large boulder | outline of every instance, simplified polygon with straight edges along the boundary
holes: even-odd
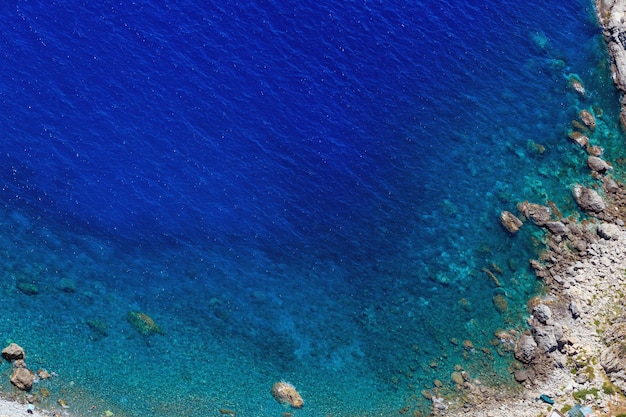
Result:
[[[590,111],[584,109],[579,112],[579,116],[581,120],[584,124],[586,126],[593,131],[596,127],[596,123],[595,119],[593,115]]]
[[[606,203],[602,199],[598,193],[594,190],[580,185],[576,185],[572,191],[574,198],[577,203],[583,210],[587,212],[598,213],[604,211],[606,207]]]
[[[533,315],[540,323],[545,324],[551,319],[552,315],[552,313],[550,309],[547,305],[543,304],[537,304],[533,309]]]
[[[547,353],[552,352],[558,348],[558,344],[553,326],[545,326],[539,325],[532,328],[532,334],[540,352]]]
[[[597,234],[602,238],[608,240],[618,240],[621,232],[621,230],[619,226],[615,224],[609,223],[602,223],[597,226]]]
[[[529,335],[523,335],[516,343],[514,353],[516,359],[523,363],[527,364],[532,362],[536,355],[538,346],[533,337]]]
[[[25,391],[30,391],[34,382],[35,376],[33,372],[24,367],[16,367],[13,371],[10,381],[19,389]]]
[[[602,159],[596,156],[590,155],[587,159],[587,164],[589,168],[593,171],[600,173],[604,173],[612,169],[612,166]]]
[[[25,358],[25,353],[23,348],[15,343],[11,343],[1,351],[2,355],[5,359],[9,361],[13,361]]]

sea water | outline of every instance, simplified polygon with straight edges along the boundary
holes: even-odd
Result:
[[[133,416],[207,416],[230,410],[242,416],[275,416],[289,410],[271,398],[271,384],[284,379],[297,386],[306,403],[295,415],[377,415],[428,410],[429,397],[455,395],[451,372],[462,370],[485,384],[511,384],[515,366],[509,346],[495,336],[523,331],[528,299],[542,290],[527,263],[543,249],[542,232],[528,222],[516,236],[509,235],[497,221],[501,210],[514,211],[519,201],[554,202],[565,215],[578,215],[569,191],[575,183],[591,183],[583,151],[566,138],[579,109],[593,109],[599,126],[592,138],[621,177],[622,139],[617,120],[617,97],[609,75],[609,62],[590,0],[552,2],[380,1],[219,2],[182,0],[141,2],[19,1],[3,8],[0,25],[3,34],[0,85],[2,119],[0,249],[2,260],[0,341],[24,346],[29,369],[46,369],[56,376],[34,385],[42,407],[56,407],[60,398],[74,411]],[[160,329],[146,336],[129,319],[130,312]],[[574,76],[587,88],[583,97],[568,85]]]

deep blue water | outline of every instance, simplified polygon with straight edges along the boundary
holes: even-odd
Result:
[[[403,408],[422,409],[425,401],[420,391],[439,378],[447,387],[455,364],[477,377],[499,383],[509,381],[510,351],[491,344],[496,329],[523,329],[526,300],[541,289],[526,265],[541,247],[539,231],[528,225],[513,239],[498,225],[498,213],[526,199],[541,203],[552,200],[567,214],[576,211],[568,192],[573,183],[591,181],[584,165],[584,153],[567,141],[566,133],[579,109],[595,107],[599,122],[597,138],[611,161],[623,155],[616,119],[617,97],[609,78],[606,54],[590,1],[530,2],[463,1],[381,2],[184,2],[20,2],[5,8],[0,19],[3,43],[0,73],[0,105],[3,145],[0,155],[4,269],[2,293],[13,312],[0,327],[6,338],[26,345],[37,361],[60,374],[49,386],[53,398],[63,392],[79,412],[93,403],[125,415],[205,415],[229,407],[244,415],[274,415],[282,409],[268,394],[273,381],[287,378],[303,390],[307,406],[298,414],[374,415]],[[166,333],[143,338],[125,321],[128,311],[149,313]],[[571,73],[582,78],[588,93],[582,98],[567,85]],[[30,296],[15,288],[21,280],[37,284],[41,292]],[[504,294],[510,309],[503,313],[494,308],[491,297]],[[496,288],[483,269],[495,270],[503,287]],[[107,335],[94,332],[94,319],[108,327]],[[462,340],[471,340],[477,349],[463,350]],[[98,365],[103,355],[110,359],[110,367]]]

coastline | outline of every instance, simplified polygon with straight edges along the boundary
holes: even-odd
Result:
[[[602,326],[608,327],[611,317],[606,316],[615,304],[616,285],[620,285],[626,267],[619,258],[626,245],[626,237],[623,225],[618,223],[619,217],[611,216],[592,224],[581,224],[574,219],[560,219],[553,212],[549,223],[559,223],[571,230],[576,224],[581,230],[580,236],[555,233],[550,237],[553,251],[538,261],[536,270],[546,282],[547,296],[541,299],[532,300],[532,306],[543,305],[549,308],[550,319],[530,324],[538,328],[558,325],[567,326],[566,335],[556,340],[558,355],[552,351],[542,357],[543,352],[534,357],[526,369],[518,369],[520,378],[525,377],[521,384],[527,389],[522,393],[504,393],[484,387],[477,380],[458,388],[467,391],[468,402],[446,405],[451,415],[504,415],[508,413],[524,416],[536,416],[547,411],[548,405],[536,400],[540,394],[547,394],[558,400],[557,405],[572,401],[572,394],[582,387],[593,387],[593,383],[579,383],[568,367],[567,358],[588,357],[587,362],[603,349],[602,339],[598,335],[599,326],[594,323],[600,317],[604,319]],[[0,417],[26,414],[28,405],[12,401],[0,400]],[[585,251],[570,257],[569,246],[576,240],[585,243]],[[602,215],[616,209],[621,211],[622,200],[595,214]],[[601,380],[602,367],[598,368],[598,362],[592,366],[596,380]],[[53,415],[57,412],[36,410],[32,415]],[[588,399],[602,411],[603,403],[598,403],[593,395]],[[618,190],[610,198],[620,198],[623,187],[618,184]],[[575,309],[579,314],[575,318],[571,308],[573,298],[577,300]],[[533,316],[547,315],[545,308],[540,308]],[[604,238],[598,231],[598,224],[604,224]],[[602,274],[601,286],[596,287],[599,270]],[[525,228],[533,220],[529,213]],[[590,374],[585,365],[581,374]],[[565,357],[565,363],[556,361]],[[572,379],[577,385],[568,385]],[[64,409],[60,415],[69,415]],[[625,101],[622,105],[624,115]],[[562,342],[564,347],[557,347]],[[490,404],[480,404],[484,401]]]
[[[585,120],[593,110],[580,109],[580,120],[568,137],[587,151],[587,164],[590,175],[596,180],[593,188],[573,186],[572,193],[584,218],[563,218],[557,208],[547,201],[543,205],[525,202],[518,204],[519,216],[507,211],[501,213],[502,224],[513,235],[523,223],[532,223],[546,230],[546,251],[530,263],[536,275],[545,285],[545,293],[528,301],[529,322],[528,330],[516,338],[514,352],[520,366],[511,370],[522,389],[515,391],[485,386],[478,380],[470,380],[456,386],[459,397],[448,402],[442,398],[433,399],[433,411],[435,415],[490,417],[510,415],[525,417],[566,415],[567,411],[578,404],[587,407],[585,415],[600,416],[613,416],[626,414],[626,263],[626,185],[616,182],[611,176],[612,164],[601,159],[601,144],[589,143],[596,125]],[[622,128],[626,128],[626,0],[595,0],[595,7],[611,60],[612,79],[620,94],[620,120]],[[570,78],[570,87],[582,95],[586,93],[579,78]]]

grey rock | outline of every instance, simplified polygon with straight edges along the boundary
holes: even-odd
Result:
[[[527,214],[528,216],[536,225],[541,226],[545,225],[546,223],[550,221],[551,211],[549,207],[540,205],[539,204],[529,203],[527,207],[528,207]]]
[[[603,368],[607,374],[616,373],[624,370],[624,366],[626,358],[626,344],[619,342],[621,343],[616,343],[603,350],[600,355],[600,363]]]
[[[528,335],[524,335],[516,342],[515,349],[515,358],[522,362],[527,364],[531,362],[535,358],[538,345],[537,344],[532,336]]]
[[[558,345],[554,331],[554,328],[551,326],[543,326],[539,325],[532,328],[532,333],[539,350],[544,353],[552,352],[557,349]]]
[[[551,319],[552,315],[552,313],[550,309],[547,305],[543,304],[539,304],[533,308],[533,315],[540,323],[545,324]]]
[[[559,221],[554,221],[556,222],[548,222],[544,225],[550,230],[551,233],[558,235],[566,235],[569,231],[567,227],[563,222]]]
[[[599,213],[605,210],[606,204],[595,190],[580,185],[576,185],[572,191],[574,198],[581,209],[585,211],[595,213]]]
[[[581,312],[581,308],[579,302],[576,300],[571,300],[569,304],[569,310],[573,318],[576,319],[580,317]]]
[[[597,226],[597,234],[602,238],[608,240],[618,240],[621,231],[619,226],[615,224],[609,223],[602,223]]]

